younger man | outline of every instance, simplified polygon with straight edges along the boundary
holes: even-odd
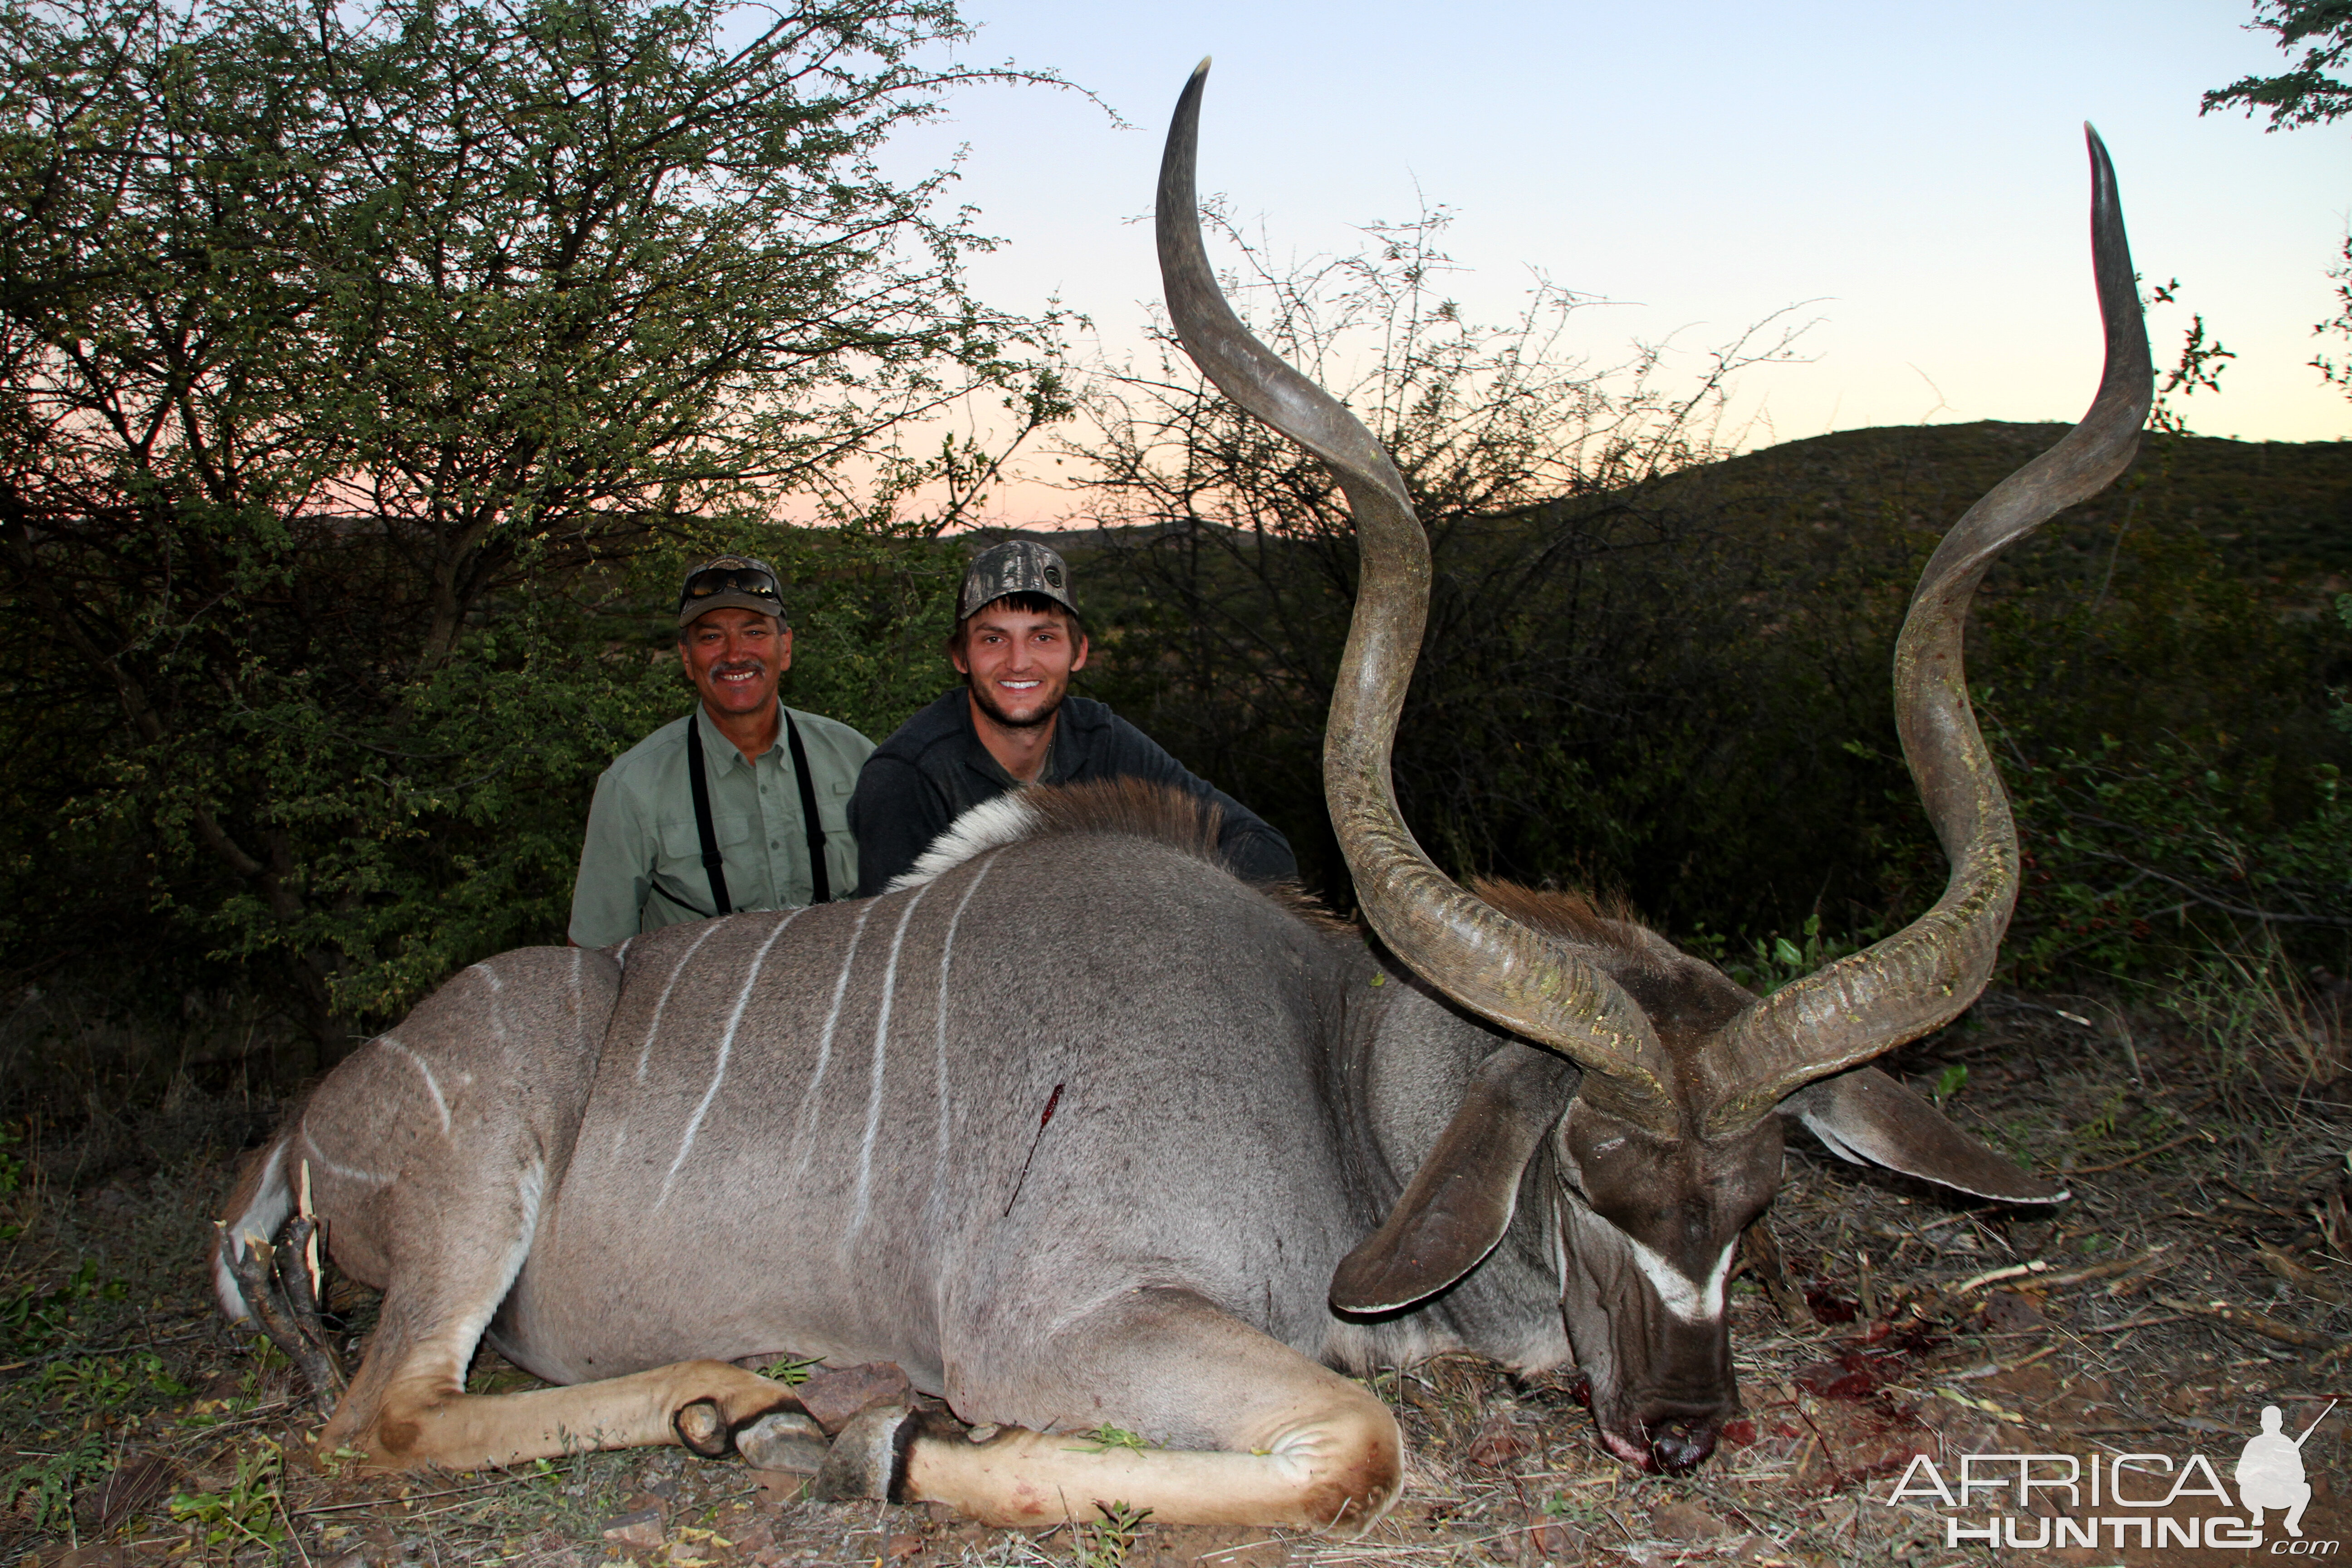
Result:
[[[1167,784],[1213,801],[1223,809],[1221,848],[1244,877],[1257,882],[1296,879],[1296,862],[1285,837],[1237,802],[1191,773],[1147,736],[1099,702],[1066,695],[1069,677],[1086,665],[1089,646],[1068,587],[1067,567],[1056,552],[1031,541],[1012,541],[991,547],[975,557],[964,577],[948,654],[964,682],[919,711],[866,759],[850,805],[849,820],[859,846],[859,896],[877,894],[912,865],[936,837],[966,810],[1018,785],[1130,777]]]

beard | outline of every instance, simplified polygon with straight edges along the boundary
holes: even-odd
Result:
[[[1003,710],[985,682],[967,680],[967,685],[974,702],[998,725],[1013,730],[1033,730],[1042,728],[1052,722],[1067,693],[1066,684],[1041,709],[1030,716],[1016,718]]]

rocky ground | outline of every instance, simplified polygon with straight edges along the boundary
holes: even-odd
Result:
[[[271,1109],[184,1091],[146,1118],[0,1144],[0,1547],[30,1568],[133,1568],[177,1562],[356,1568],[517,1563],[528,1568],[783,1568],[803,1563],[1139,1564],[1740,1563],[1982,1563],[2011,1555],[2077,1564],[2191,1564],[2339,1553],[2351,1529],[2345,1435],[2352,1409],[2352,1088],[2326,1049],[2221,1051],[2165,1018],[2075,999],[1993,996],[1955,1027],[1901,1054],[1895,1070],[2032,1167],[2068,1173],[2072,1201],[2044,1211],[1957,1204],[1905,1179],[1856,1173],[1795,1132],[1769,1248],[1750,1247],[1733,1288],[1736,1350],[1747,1408],[1715,1460],[1686,1479],[1634,1475],[1599,1450],[1573,1374],[1524,1381],[1469,1356],[1381,1374],[1375,1388],[1402,1415],[1411,1447],[1404,1500],[1360,1541],[1123,1521],[1034,1533],[996,1531],[928,1509],[799,1502],[793,1479],[660,1450],[588,1456],[490,1475],[382,1478],[314,1460],[289,1367],[212,1315],[199,1257],[234,1158]],[[2265,1404],[2278,1406],[2315,1492],[2298,1540],[2272,1524],[2255,1545],[2195,1522],[2235,1508],[2232,1468]],[[1969,1456],[1975,1479],[2008,1479],[1943,1506]],[[2018,1454],[2046,1455],[2027,1476],[2076,1483],[2015,1489]],[[478,1388],[529,1383],[485,1357]],[[333,1304],[362,1328],[371,1303],[348,1289]]]

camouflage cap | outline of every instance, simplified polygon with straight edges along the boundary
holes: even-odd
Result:
[[[1015,594],[1036,594],[1060,604],[1075,616],[1080,613],[1069,590],[1068,569],[1061,555],[1045,545],[1028,540],[1011,540],[988,547],[972,559],[963,577],[956,616],[961,622],[990,603]]]
[[[719,554],[691,567],[681,584],[677,624],[682,631],[703,615],[719,608],[740,607],[784,619],[780,581],[772,564],[756,558],[736,554]]]

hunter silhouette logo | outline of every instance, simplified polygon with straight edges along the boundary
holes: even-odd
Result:
[[[2261,1414],[2262,1431],[2245,1443],[2234,1472],[2242,1504],[2249,1511],[2249,1528],[2261,1529],[2264,1510],[2287,1510],[2283,1524],[2291,1537],[2302,1538],[2301,1520],[2312,1492],[2305,1475],[2301,1447],[2319,1424],[2315,1418],[2297,1438],[2290,1439],[2284,1435],[2282,1412],[2277,1405],[2265,1405]]]
[[[2231,1475],[2238,1490],[2234,1501],[2210,1458],[2198,1452],[2182,1460],[2159,1453],[2102,1454],[2002,1453],[1962,1455],[1950,1479],[1927,1455],[1916,1455],[1885,1502],[1931,1502],[1957,1511],[1945,1517],[1947,1546],[1978,1542],[1995,1548],[2108,1547],[2247,1549],[2264,1546],[2264,1514],[2277,1513],[2285,1535],[2268,1544],[2268,1555],[2334,1556],[2341,1542],[2305,1540],[2301,1521],[2314,1492],[2305,1474],[2303,1447],[2337,1402],[2331,1399],[2298,1436],[2287,1436],[2279,1406],[2263,1406],[2258,1433],[2244,1442]]]

